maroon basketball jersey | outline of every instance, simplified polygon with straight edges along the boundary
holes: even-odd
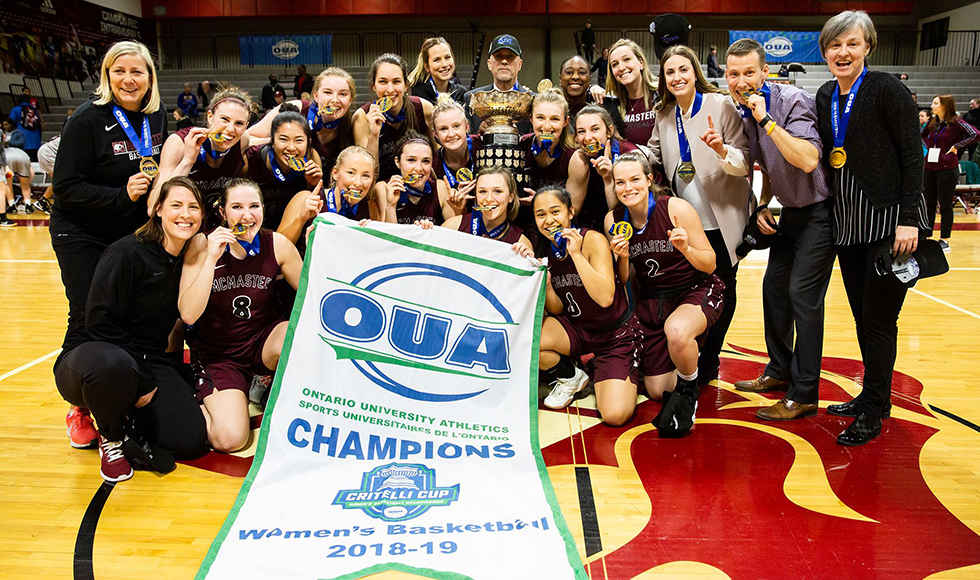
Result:
[[[337,129],[337,133],[331,141],[327,142],[322,142],[319,136],[319,132],[311,133],[310,142],[313,148],[320,156],[323,175],[328,177],[335,164],[336,159],[342,150],[344,143],[353,144],[352,126],[347,120],[341,119]],[[302,116],[307,117],[311,101],[303,101]],[[349,139],[344,139],[340,131],[345,131],[350,133]]]
[[[443,156],[443,148],[439,146],[434,153],[432,167],[437,179],[443,179],[446,175],[447,168],[452,174],[450,181],[450,187],[458,187],[455,178],[455,174],[458,169],[454,170],[446,165]],[[475,162],[478,152],[483,149],[483,143],[480,134],[469,135],[470,141],[469,162],[467,166],[475,176],[476,172]]]
[[[399,202],[396,208],[397,224],[413,224],[417,220],[424,220],[431,221],[437,226],[442,224],[443,220],[442,208],[440,204],[437,184],[434,177],[430,174],[429,184],[432,191],[413,201],[412,196],[407,196],[407,201],[403,203]]]
[[[558,259],[551,255],[548,261],[548,268],[551,275],[551,286],[560,299],[564,307],[564,315],[576,325],[584,329],[593,331],[607,329],[618,321],[625,317],[629,307],[624,285],[616,278],[614,300],[610,307],[604,308],[598,305],[591,297],[584,286],[571,257],[567,256],[563,259]],[[580,232],[584,238],[589,228],[580,228]]]
[[[217,168],[213,167],[199,157],[192,167],[188,175],[198,186],[202,194],[207,219],[206,228],[211,229],[220,225],[221,220],[217,206],[220,201],[221,194],[228,181],[239,176],[244,166],[244,161],[240,139],[227,152],[221,159]],[[183,142],[192,127],[187,127],[175,133]]]
[[[609,209],[605,191],[604,181],[595,168],[589,162],[589,174],[586,195],[581,212],[579,212],[575,219],[576,224],[582,227],[588,227],[601,230],[605,217],[608,213]],[[612,154],[613,161],[621,154],[638,149],[633,143],[616,139]]]
[[[508,244],[512,244],[520,241],[523,231],[516,226],[510,224],[506,231],[499,238],[487,238],[497,240]],[[472,222],[472,213],[468,213],[463,215],[459,226],[458,231],[472,234],[471,228]]]
[[[378,147],[380,170],[378,181],[387,181],[390,177],[398,172],[395,162],[395,147],[397,143],[411,127],[403,120],[396,129],[387,122],[383,125],[379,136]],[[414,109],[417,122],[416,131],[424,136],[428,135],[428,128],[422,103],[419,97],[405,95],[407,100],[403,107],[410,104]],[[366,114],[374,100],[363,105],[361,108]]]
[[[267,164],[269,145],[250,147],[246,153],[248,163],[247,176],[259,185],[263,194],[264,208],[264,218],[263,227],[274,230],[279,227],[285,208],[294,195],[300,191],[310,189],[304,173],[292,171],[286,175],[286,181],[280,181],[269,168]],[[281,168],[284,173],[289,168]]]
[[[216,263],[210,297],[205,311],[195,324],[197,334],[194,340],[194,345],[205,362],[220,358],[244,357],[248,355],[250,339],[261,332],[276,320],[275,282],[279,269],[274,248],[273,232],[262,228],[259,235],[260,254],[239,260],[226,251]]]
[[[642,292],[655,292],[661,290],[695,284],[702,275],[670,241],[667,232],[674,227],[669,215],[669,205],[672,201],[671,196],[661,196],[657,200],[654,210],[642,232],[634,226],[634,233],[629,242],[630,263],[634,268]],[[623,221],[627,208],[621,207],[614,212],[617,221]]]
[[[531,148],[534,143],[534,133],[522,136],[519,143],[519,148],[525,152],[525,169],[529,177],[530,187],[536,191],[544,186],[553,184],[564,185],[568,178],[568,165],[574,149],[564,148],[559,144],[556,151],[558,155],[546,166],[539,165]]]

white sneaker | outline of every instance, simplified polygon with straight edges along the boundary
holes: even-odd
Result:
[[[582,390],[588,384],[588,375],[581,369],[576,366],[574,376],[567,379],[557,379],[552,383],[553,387],[551,392],[544,400],[544,405],[551,409],[561,409],[566,407],[572,402],[574,395]]]

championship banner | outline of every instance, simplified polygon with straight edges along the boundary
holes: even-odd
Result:
[[[760,42],[765,49],[767,63],[788,63],[792,62],[805,63],[822,63],[824,59],[820,52],[818,40],[820,31],[743,31],[729,30],[729,45],[740,39],[751,39]]]
[[[231,511],[198,572],[198,579],[349,579],[393,569],[433,578],[476,579],[587,579],[585,571],[557,503],[538,445],[537,404],[538,349],[545,296],[546,268],[514,254],[509,245],[436,227],[431,230],[373,222],[365,228],[334,214],[321,214],[310,236],[304,270],[276,376],[263,419],[253,464]]]
[[[311,65],[329,65],[332,61],[332,35],[326,34],[314,35],[240,36],[240,64],[245,65],[282,65],[287,66],[293,63]]]

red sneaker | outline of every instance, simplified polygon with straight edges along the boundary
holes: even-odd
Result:
[[[126,480],[133,476],[133,470],[129,462],[124,455],[122,450],[123,442],[111,442],[100,436],[99,450],[101,461],[101,468],[100,473],[103,479],[110,482],[118,482]]]
[[[94,426],[88,410],[78,407],[72,406],[66,417],[67,431],[71,446],[75,448],[93,448],[98,444],[99,436]]]

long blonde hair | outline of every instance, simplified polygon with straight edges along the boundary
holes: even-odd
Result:
[[[644,108],[649,111],[651,99],[658,89],[658,81],[650,69],[647,58],[642,48],[635,42],[626,38],[622,38],[609,47],[609,55],[619,48],[624,46],[628,47],[637,59],[642,63],[641,82],[643,90]],[[627,88],[616,80],[611,70],[611,66],[607,63],[606,91],[616,96],[618,100],[618,106],[621,116],[626,116],[629,97]]]
[[[109,69],[120,56],[132,54],[140,56],[145,62],[150,79],[149,86],[143,98],[143,105],[142,112],[146,114],[153,113],[159,110],[161,103],[156,70],[152,56],[148,48],[140,42],[126,40],[118,42],[112,45],[104,56],[101,67],[100,83],[95,92],[97,98],[94,104],[99,105],[109,104],[114,101],[114,97],[109,80]]]
[[[550,103],[555,104],[562,108],[565,117],[568,121],[565,125],[560,136],[558,138],[558,143],[562,146],[568,148],[575,148],[573,133],[570,127],[574,124],[569,118],[569,105],[561,89],[553,88],[535,95],[532,101],[531,110],[532,116],[536,106],[541,103]]]
[[[661,79],[664,79],[664,70],[666,61],[673,56],[683,56],[689,60],[695,73],[695,90],[702,93],[726,93],[721,89],[710,84],[705,78],[697,56],[692,49],[683,45],[676,45],[668,48],[662,55],[659,72]],[[676,101],[676,97],[668,89],[666,82],[662,82],[658,88],[659,101],[656,107],[656,112],[668,111]]]
[[[423,42],[418,56],[415,68],[409,74],[407,80],[410,87],[424,82],[431,78],[431,74],[426,67],[428,60],[428,53],[432,48],[441,44],[445,44],[449,49],[455,66],[455,58],[451,46],[445,38],[441,37],[430,37]]]

